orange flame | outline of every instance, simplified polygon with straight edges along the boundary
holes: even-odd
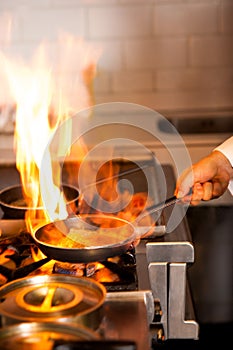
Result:
[[[93,103],[92,88],[92,83],[95,73],[96,62],[98,57],[97,52],[81,40],[76,40],[68,35],[61,37],[59,45],[63,56],[62,65],[67,64],[66,68],[70,67],[68,60],[70,56],[76,64],[76,71],[75,84],[62,76],[64,67],[60,67],[60,76],[54,69],[53,65],[49,64],[45,44],[40,45],[31,63],[27,64],[8,59],[1,53],[0,62],[3,61],[9,84],[17,106],[15,126],[14,143],[16,154],[16,166],[19,171],[27,205],[33,210],[27,210],[26,219],[28,227],[31,231],[37,219],[47,222],[67,217],[67,212],[63,194],[60,189],[61,173],[59,161],[52,159],[47,146],[60,123],[71,116],[71,111],[79,112],[76,108],[82,109],[89,106]],[[62,148],[66,151],[70,148],[66,145],[70,142],[72,123],[67,123],[66,134],[61,136],[60,140],[66,140],[58,146],[60,152]],[[41,178],[40,169],[42,158],[46,163],[46,174]],[[65,90],[67,86],[75,86],[74,91]],[[47,198],[41,196],[41,186]],[[46,209],[43,202],[46,201]]]

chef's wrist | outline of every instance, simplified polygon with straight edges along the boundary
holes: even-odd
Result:
[[[231,158],[229,159],[225,153],[224,153],[219,148],[212,151],[211,156],[213,156],[219,167],[223,168],[228,172],[230,180],[229,179],[228,189],[233,196],[233,169],[232,165]]]
[[[219,167],[223,168],[229,172],[230,177],[232,177],[233,179],[233,168],[230,160],[224,153],[217,149],[216,149],[212,151],[210,157],[211,155],[214,159],[218,167]]]
[[[232,168],[233,166],[233,136],[229,138],[213,150],[214,151],[218,151],[222,153],[227,159],[230,163]]]

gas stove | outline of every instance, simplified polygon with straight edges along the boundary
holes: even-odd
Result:
[[[102,284],[106,292],[101,308],[101,319],[93,331],[98,339],[92,339],[93,343],[101,341],[121,343],[123,349],[127,342],[130,350],[148,350],[155,349],[159,343],[171,339],[197,339],[199,330],[195,318],[191,294],[187,277],[187,269],[194,261],[194,250],[188,225],[181,205],[176,207],[176,216],[180,214],[181,221],[174,230],[167,230],[167,224],[172,217],[173,206],[166,208],[159,217],[149,236],[142,237],[139,243],[121,256],[103,261],[101,270],[92,263],[76,266],[64,263],[54,262],[51,268],[49,259],[28,262],[31,258],[31,247],[34,243],[26,230],[24,220],[12,220],[4,217],[4,213],[1,213],[0,228],[2,234],[0,244],[1,248],[15,250],[14,257],[7,266],[3,266],[1,271],[3,276],[2,289],[10,283],[16,283],[20,280],[26,281],[35,276],[66,276],[78,279],[90,279],[90,283]],[[136,165],[125,161],[121,165],[120,173],[124,174],[124,178],[132,182],[136,192],[148,191],[146,183],[147,176],[151,179],[153,191],[152,198],[154,203],[160,202],[163,190],[160,185],[155,158],[137,162],[136,169],[131,169]],[[13,164],[7,166],[1,164],[1,188],[14,184],[19,183],[19,176]],[[174,175],[172,167],[166,164],[162,166],[163,175],[166,180],[167,196],[172,196],[174,188]],[[112,276],[110,281],[101,281],[103,268]],[[6,335],[9,324],[2,323],[1,332],[5,330]],[[21,325],[20,316],[17,321],[13,320],[14,327]],[[42,269],[49,264],[49,270]],[[75,320],[71,316],[72,327]],[[28,263],[22,264],[25,258]],[[91,328],[87,321],[86,327]],[[55,341],[57,346],[59,341]]]

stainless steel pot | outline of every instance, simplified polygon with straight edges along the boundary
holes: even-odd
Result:
[[[26,210],[36,210],[37,212],[45,210],[43,207],[37,207],[35,208],[27,206],[25,200],[24,201],[23,189],[22,185],[14,185],[3,189],[0,192],[0,205],[2,210],[7,218],[18,219],[24,219]],[[78,205],[79,192],[77,188],[71,185],[63,184],[62,187],[66,200],[66,204],[68,212],[72,213],[77,209]]]
[[[27,277],[10,282],[0,288],[0,313],[2,322],[2,326],[6,326],[22,322],[70,322],[79,324],[87,327],[91,329],[96,329],[100,324],[102,317],[102,306],[105,300],[106,294],[105,286],[89,278],[83,277],[79,278],[74,276],[53,274],[51,275],[39,275],[31,277]]]
[[[67,323],[66,324],[60,323],[52,323],[48,322],[44,323],[32,322],[28,322],[26,323],[22,323],[5,327],[0,330],[0,346],[1,350],[12,350],[10,349],[19,350],[38,350],[42,349],[45,350],[49,350],[53,349],[56,343],[87,341],[97,340],[100,338],[97,333],[89,329],[79,325]]]

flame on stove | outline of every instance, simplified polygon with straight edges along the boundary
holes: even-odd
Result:
[[[70,141],[72,125],[70,117],[80,110],[91,106],[94,102],[92,85],[96,70],[96,62],[100,54],[81,39],[76,39],[70,35],[65,34],[60,37],[58,45],[61,55],[56,58],[56,67],[52,64],[47,52],[48,48],[45,42],[40,44],[31,61],[26,63],[21,60],[13,60],[0,53],[0,62],[5,71],[13,97],[17,106],[16,111],[14,142],[17,169],[19,170],[27,206],[31,208],[43,207],[43,210],[27,210],[26,217],[28,227],[31,231],[37,219],[47,222],[67,217],[67,210],[63,193],[61,189],[61,171],[59,162],[52,158],[47,146],[59,125],[65,120],[70,119],[59,142],[58,153],[63,149],[67,151]],[[42,156],[46,164],[46,173],[41,175],[40,171]],[[65,75],[63,70],[70,66],[70,76]],[[41,194],[43,185],[43,199]],[[46,201],[46,207],[43,206]]]

